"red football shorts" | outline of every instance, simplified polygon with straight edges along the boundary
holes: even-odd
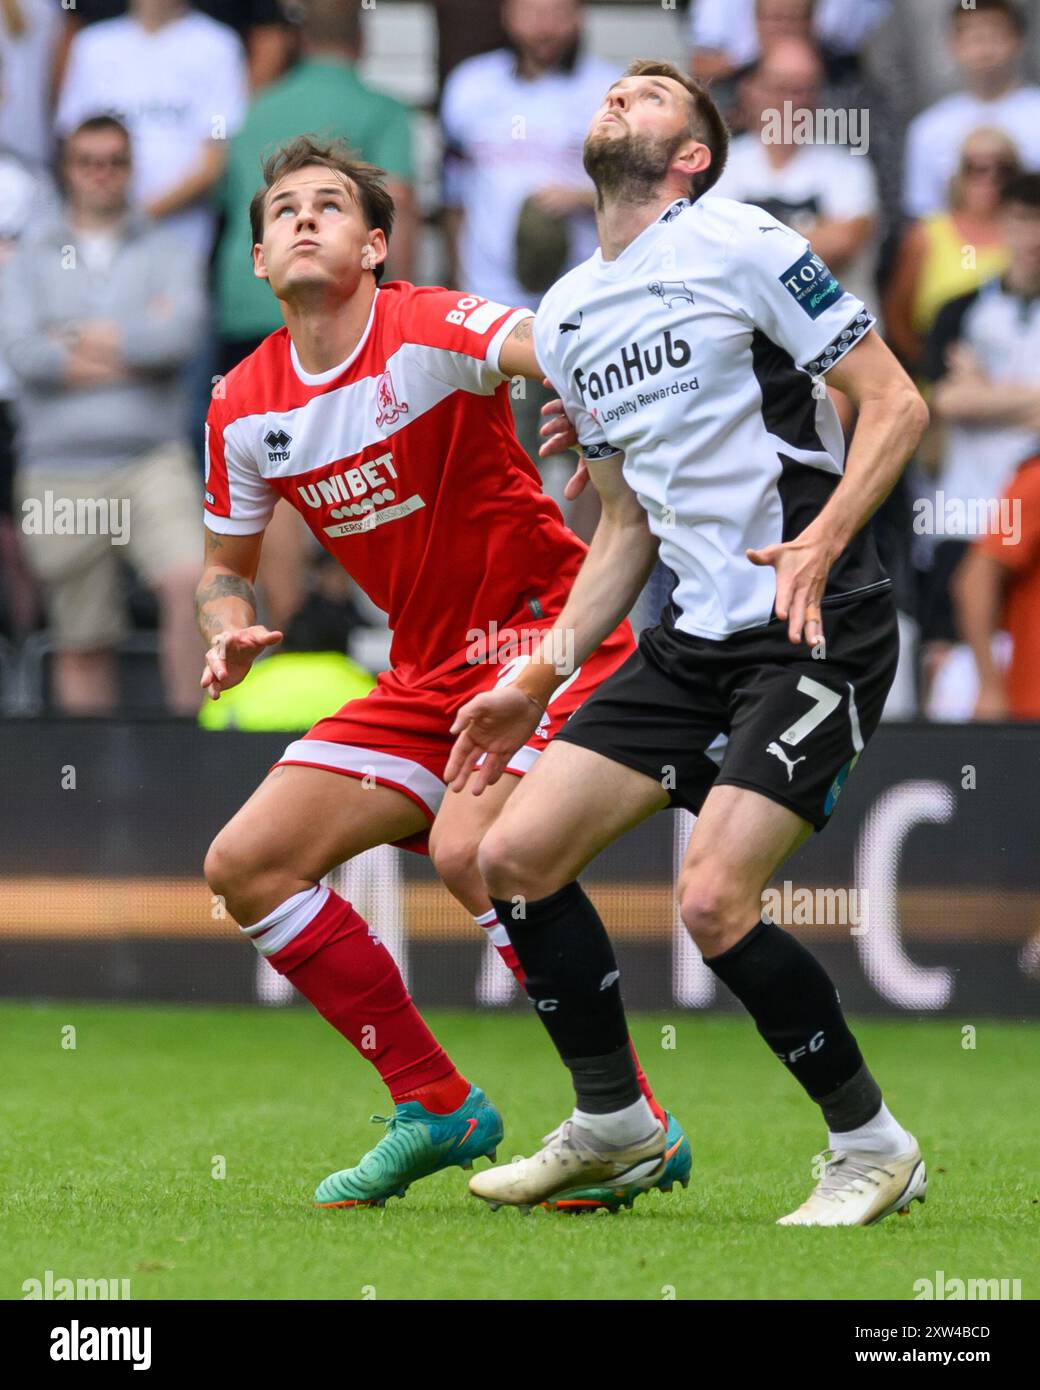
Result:
[[[449,731],[460,707],[475,695],[516,677],[525,658],[513,658],[500,663],[484,663],[453,667],[427,677],[402,678],[393,671],[383,672],[369,695],[349,702],[335,714],[320,721],[303,737],[290,744],[278,763],[316,767],[396,789],[418,804],[432,824],[447,789],[442,776],[454,741]],[[519,777],[529,770],[549,741],[590,694],[627,659],[636,647],[630,626],[626,621],[557,689],[536,732],[511,759],[506,770]],[[426,832],[401,844],[406,848],[426,852]]]

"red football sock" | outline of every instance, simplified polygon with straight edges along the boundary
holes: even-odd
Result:
[[[525,983],[525,975],[508,937],[507,931],[499,922],[495,910],[491,908],[480,916],[475,917],[475,921],[483,930],[499,955],[523,989]]]
[[[330,890],[320,888],[313,891],[328,894],[316,914],[281,947],[267,956],[271,966],[287,977],[329,1023],[377,1068],[395,1103],[419,1089],[457,1080],[458,1073],[414,1006],[393,957],[351,905]],[[266,936],[293,930],[292,918],[264,927],[268,919],[247,930],[260,950]],[[296,910],[306,916],[306,908]]]
[[[501,958],[517,980],[522,988],[525,984],[525,975],[513,947],[509,941],[507,931],[499,922],[493,907],[475,920],[485,931]],[[630,1040],[631,1050],[636,1069],[638,1085],[656,1119],[667,1130],[668,1125],[666,1113],[656,1100],[633,1045]]]
[[[667,1133],[668,1123],[666,1113],[654,1096],[649,1081],[644,1072],[634,1046],[630,1039],[630,1047],[635,1065],[638,1083],[641,1091],[655,1117]]]
[[[427,1110],[437,1114],[449,1114],[463,1105],[469,1095],[470,1083],[456,1071],[451,1076],[434,1084],[422,1086],[395,1096],[395,1102],[416,1101]]]
[[[512,945],[507,943],[503,945],[495,945],[496,950],[505,964],[512,973],[521,987],[525,986],[525,974]]]

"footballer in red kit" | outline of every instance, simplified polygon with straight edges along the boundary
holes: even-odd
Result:
[[[380,1073],[396,1105],[385,1136],[357,1165],[328,1176],[316,1191],[320,1206],[380,1205],[429,1173],[494,1154],[502,1133],[501,1116],[482,1091],[461,1076],[419,1014],[389,953],[352,906],[320,881],[336,866],[380,843],[427,849],[440,875],[523,982],[506,930],[493,910],[476,863],[476,847],[525,771],[578,705],[634,650],[625,622],[576,670],[561,649],[562,683],[492,795],[445,797],[444,774],[457,710],[476,694],[512,679],[557,617],[585,554],[516,438],[509,397],[511,379],[542,377],[533,351],[530,311],[443,289],[379,282],[394,213],[380,173],[339,146],[300,137],[272,155],[251,208],[255,270],[279,298],[286,323],[226,377],[207,420],[206,560],[196,599],[200,626],[209,646],[201,684],[212,699],[245,678],[255,658],[282,638],[259,623],[253,588],[263,535],[279,497],[299,511],[317,539],[388,616],[393,635],[390,666],[371,693],[325,718],[288,748],[248,802],[217,835],[206,858],[206,877],[254,945]],[[616,1207],[689,1176],[689,1143],[677,1122],[660,1109],[640,1071],[643,1092],[673,1139],[668,1164],[637,1183],[570,1193],[562,1208]],[[549,414],[543,454],[572,442],[562,416]]]
[[[361,340],[348,359],[325,373],[306,373],[286,329],[277,332],[227,377],[223,399],[214,401],[207,425],[206,527],[219,535],[245,535],[264,529],[279,495],[303,515],[314,535],[388,617],[393,636],[391,665],[370,697],[352,702],[290,746],[282,760],[375,779],[410,796],[433,820],[442,801],[454,711],[474,693],[510,675],[560,609],[586,550],[567,527],[514,433],[507,381],[498,367],[502,346],[531,313],[451,291],[395,282],[376,290]],[[623,624],[550,705],[531,744],[514,759],[513,772],[526,771],[538,750],[600,681],[632,651],[631,634]]]

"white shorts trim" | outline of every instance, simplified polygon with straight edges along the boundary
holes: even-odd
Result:
[[[413,760],[362,747],[320,740],[302,739],[293,742],[287,748],[277,764],[313,765],[361,777],[373,776],[379,784],[388,785],[401,791],[424,806],[432,818],[436,816],[447,789],[444,783],[426,768]]]
[[[513,754],[507,765],[507,770],[516,773],[527,773],[532,769],[541,753],[542,749],[527,745],[524,745]]]

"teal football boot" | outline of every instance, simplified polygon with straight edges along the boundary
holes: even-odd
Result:
[[[328,1208],[361,1206],[382,1207],[390,1196],[403,1197],[411,1183],[453,1165],[470,1170],[476,1158],[485,1156],[494,1161],[503,1133],[502,1117],[480,1089],[472,1085],[467,1099],[460,1108],[446,1115],[432,1113],[416,1101],[399,1104],[391,1117],[373,1116],[372,1121],[386,1124],[386,1134],[355,1166],[329,1175],[316,1189],[314,1205]]]

